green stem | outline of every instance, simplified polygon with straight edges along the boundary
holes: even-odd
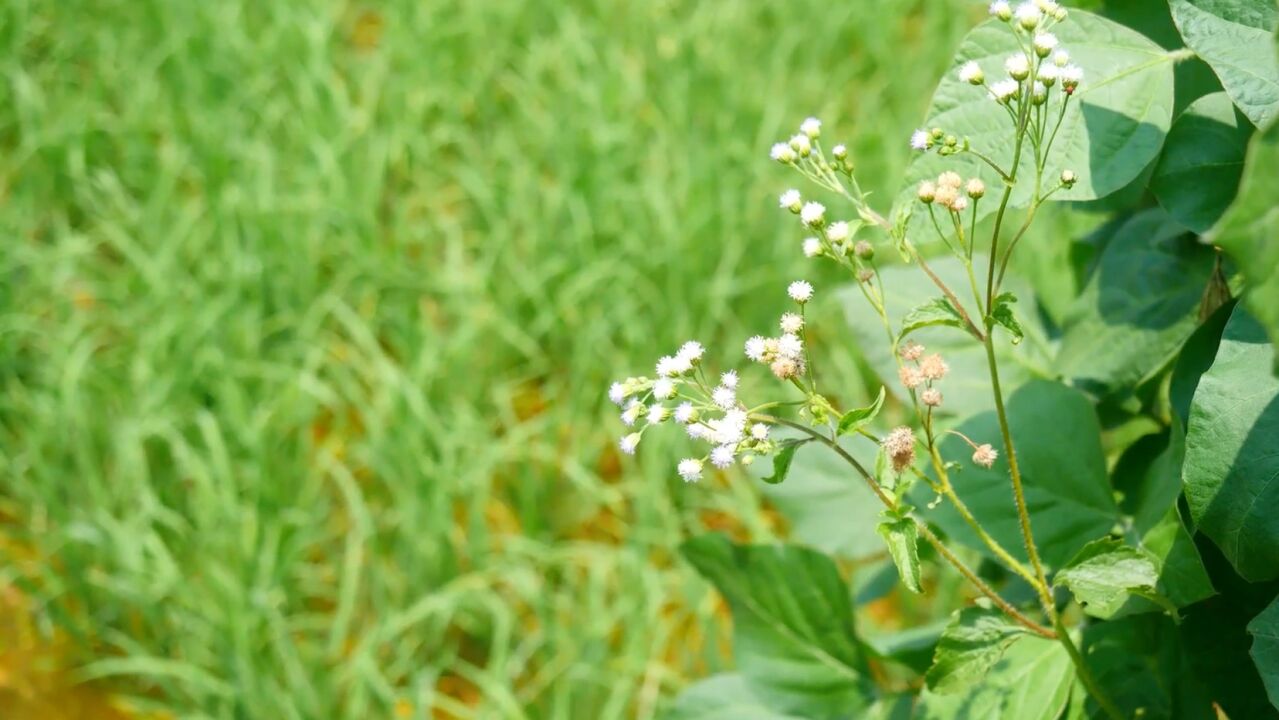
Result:
[[[1076,669],[1077,676],[1092,697],[1111,720],[1126,720],[1123,713],[1109,696],[1102,689],[1088,667],[1082,654],[1071,638],[1059,616],[1054,623],[1057,633],[1057,638],[1066,649]]]

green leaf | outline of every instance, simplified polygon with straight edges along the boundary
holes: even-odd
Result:
[[[891,556],[898,569],[903,584],[914,593],[922,593],[920,582],[920,566],[917,547],[918,529],[914,521],[907,518],[897,518],[888,520],[879,524],[877,530],[886,543]]]
[[[882,541],[876,530],[879,512],[883,507],[864,482],[841,458],[825,445],[810,443],[796,452],[785,484],[762,486],[763,493],[790,523],[792,540],[821,551],[854,560],[864,560],[883,553]],[[875,448],[868,442],[845,438],[840,444],[867,468],[873,465]]]
[[[1002,612],[992,607],[972,606],[953,613],[951,622],[943,632],[936,648],[933,663],[925,676],[927,687],[936,694],[947,694],[958,692],[978,681],[995,665],[1013,643],[1029,634],[1025,627],[1012,621]]]
[[[809,718],[853,717],[871,705],[876,693],[868,679],[867,661],[854,633],[850,593],[830,558],[807,548],[783,545],[735,545],[722,535],[712,534],[689,539],[680,548],[685,558],[722,593],[733,613],[734,656],[738,671],[746,678],[756,696],[773,710]]]
[[[990,314],[993,321],[1010,332],[1014,344],[1020,343],[1024,336],[1024,330],[1015,315],[1012,306],[1018,301],[1014,293],[1004,292],[995,297],[992,310]]]
[[[1193,332],[1197,324],[1201,298],[1214,266],[1214,251],[1198,242],[1160,209],[1151,209],[1136,215],[1124,225],[1106,247],[1096,269],[1068,317],[1057,361],[1058,370],[1081,386],[1101,394],[1133,387],[1163,367]]]
[[[1186,452],[1183,476],[1185,493],[1195,526],[1214,541],[1242,577],[1255,581],[1279,577],[1279,514],[1273,511],[1279,504],[1279,454],[1276,450],[1279,433],[1279,380],[1268,372],[1274,351],[1259,323],[1241,307],[1236,308],[1227,324],[1213,366],[1202,376],[1192,402],[1186,438]]]
[[[1118,520],[1118,510],[1110,489],[1100,439],[1100,428],[1093,406],[1082,394],[1056,382],[1038,380],[1029,382],[1007,398],[1007,413],[1018,456],[1032,528],[1045,563],[1060,567],[1089,540],[1106,534]],[[969,463],[972,450],[963,440],[950,434],[942,441],[941,453],[947,459],[963,459],[962,470],[953,477],[955,489],[983,527],[1013,554],[1025,560],[1024,546],[1010,484],[1006,454],[998,441],[1001,435],[995,413],[985,412],[962,422],[957,429],[975,442],[990,442],[1000,450],[1000,456],[990,470]],[[947,502],[924,514],[954,539],[984,553],[990,552]],[[927,488],[921,488],[914,501],[922,506]]]
[[[1069,105],[1045,170],[1045,178],[1056,178],[1064,168],[1073,170],[1080,179],[1072,189],[1055,194],[1055,200],[1089,200],[1103,197],[1126,186],[1157,156],[1170,125],[1173,102],[1173,58],[1163,49],[1140,34],[1104,18],[1072,8],[1068,19],[1052,31],[1085,72],[1085,81]],[[970,140],[973,147],[1004,166],[1010,165],[1015,142],[1008,117],[992,104],[986,89],[962,82],[955,72],[948,72],[934,93],[923,128],[940,127]],[[975,60],[990,78],[1004,76],[1004,58],[1019,50],[1017,38],[1002,21],[991,20],[970,31],[956,55],[953,68]],[[947,169],[982,178],[990,188],[1002,188],[1002,181],[993,170],[974,157],[962,154],[943,158],[934,153],[919,154],[906,171],[906,186],[895,201],[900,205],[913,203],[917,184]],[[1033,152],[1023,152],[1018,183],[1012,196],[1013,206],[1024,206],[1030,203],[1034,182]],[[977,210],[981,217],[996,210],[999,202],[979,202]],[[916,212],[914,225],[918,233],[926,230],[927,214]],[[1055,92],[1051,111],[1055,113],[1060,92]]]
[[[1224,249],[1234,261],[1246,281],[1243,302],[1269,333],[1272,341],[1279,342],[1279,273],[1273,272],[1279,261],[1279,203],[1274,202],[1279,194],[1279,142],[1279,123],[1267,132],[1253,139],[1237,199],[1218,225],[1212,229],[1206,239]]]
[[[1054,720],[1061,715],[1068,701],[1073,679],[1072,665],[1068,653],[1059,642],[1028,635],[1016,642],[995,665],[989,668],[980,682],[957,694],[941,694],[928,690],[922,692],[916,708],[915,720]]]
[[[1150,188],[1161,205],[1174,220],[1198,233],[1205,233],[1217,222],[1235,199],[1253,126],[1235,107],[1226,93],[1218,92],[1199,98],[1176,119],[1167,137],[1164,149],[1150,183]]]
[[[1279,112],[1279,60],[1276,56],[1274,34],[1279,22],[1279,10],[1273,0],[1170,0],[1173,18],[1187,45],[1212,67],[1232,100],[1257,127],[1267,127]]]
[[[747,680],[739,673],[724,673],[703,679],[685,688],[662,717],[666,720],[801,720],[801,716],[783,714],[772,711],[754,695]]]
[[[881,410],[886,394],[885,388],[881,386],[880,390],[875,399],[869,406],[854,409],[844,413],[839,422],[837,435],[843,435],[855,433],[875,418]]]
[[[960,314],[953,304],[946,297],[938,297],[917,306],[907,313],[903,319],[899,339],[904,338],[911,333],[921,328],[935,326],[942,326],[953,327],[968,330]]]
[[[780,484],[786,480],[792,464],[794,456],[798,448],[810,441],[807,439],[797,438],[782,441],[778,450],[773,457],[773,470],[770,476],[763,478],[764,482],[770,484]]]
[[[1123,544],[1119,539],[1107,538],[1090,542],[1065,566],[1055,575],[1054,585],[1068,588],[1088,614],[1101,618],[1115,617],[1133,595],[1148,598],[1158,597],[1155,587],[1158,581],[1158,568],[1149,554]]]
[[[900,664],[919,674],[926,673],[931,664],[942,634],[949,625],[951,621],[945,619],[924,625],[909,627],[897,632],[869,637],[865,640],[880,658]]]
[[[1279,597],[1247,625],[1247,632],[1254,637],[1250,654],[1264,684],[1272,705],[1279,709]]]
[[[1168,617],[1157,615],[1138,615],[1115,621],[1089,624],[1083,631],[1081,646],[1088,668],[1097,682],[1126,718],[1196,720],[1211,720],[1216,717],[1208,692],[1189,665],[1174,623]],[[1107,717],[1092,698],[1086,698],[1087,709],[1094,718]]]

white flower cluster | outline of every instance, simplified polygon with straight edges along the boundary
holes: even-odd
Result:
[[[971,178],[966,182],[957,172],[947,171],[940,174],[935,181],[923,181],[917,189],[917,199],[926,204],[937,204],[954,213],[961,213],[969,207],[969,200],[977,200],[984,196],[986,188],[984,182],[978,178]]]
[[[791,164],[812,155],[814,148],[814,143],[821,135],[821,121],[813,116],[803,121],[800,126],[800,132],[792,136],[788,141],[775,143],[769,153],[773,160],[786,164]]]
[[[746,341],[744,348],[745,355],[749,360],[766,365],[779,380],[790,380],[802,376],[806,369],[805,347],[801,334],[804,328],[804,320],[801,314],[787,312],[780,317],[779,325],[782,335],[775,337],[753,336]],[[787,289],[789,297],[802,307],[813,298],[814,290],[812,285],[806,281],[798,280],[790,284]]]
[[[1003,68],[1008,76],[987,85],[988,94],[996,103],[1011,104],[1026,101],[1042,106],[1048,99],[1048,90],[1059,82],[1065,95],[1072,95],[1083,80],[1083,70],[1070,62],[1070,56],[1067,51],[1059,49],[1059,39],[1048,30],[1055,23],[1065,19],[1068,13],[1060,4],[1051,0],[1028,0],[1014,7],[1005,0],[997,0],[990,5],[990,15],[1012,25],[1014,32],[1025,33],[1030,43],[1020,42],[1026,50],[1005,58]],[[977,85],[985,85],[985,73],[975,61],[968,61],[959,70],[959,76],[962,81]]]
[[[873,256],[874,251],[869,242],[856,240],[856,235],[863,222],[856,220],[840,220],[832,222],[827,222],[826,207],[820,203],[811,201],[805,202],[800,192],[791,188],[779,196],[779,207],[799,216],[801,223],[816,234],[803,240],[802,249],[805,256],[810,257],[828,256],[836,259],[854,256],[860,259],[867,259]]]

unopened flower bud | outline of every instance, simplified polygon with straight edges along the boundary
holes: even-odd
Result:
[[[860,240],[853,246],[854,253],[858,258],[865,259],[869,259],[873,258],[875,252],[873,246],[867,240]]]
[[[973,199],[979,199],[985,195],[985,186],[982,180],[978,178],[971,178],[966,185],[966,191],[968,196]]]
[[[863,269],[857,272],[857,279],[862,283],[869,283],[874,279],[875,273],[869,269]]]
[[[808,157],[811,153],[811,141],[807,135],[797,134],[790,139],[789,144],[792,149],[801,157]]]
[[[1068,169],[1062,171],[1060,177],[1061,184],[1068,189],[1074,186],[1078,179],[1076,173],[1073,171]]]
[[[832,148],[832,156],[839,160],[845,160],[848,156],[848,151],[846,146],[842,144],[838,144]]]
[[[1043,104],[1047,101],[1048,95],[1046,86],[1041,81],[1037,81],[1033,84],[1032,91],[1032,104],[1037,106]]]

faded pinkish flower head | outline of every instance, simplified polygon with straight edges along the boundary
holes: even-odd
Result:
[[[997,451],[989,444],[980,444],[975,450],[972,456],[972,460],[975,464],[985,468],[991,468],[998,456]]]
[[[770,369],[777,378],[783,380],[787,380],[801,375],[802,366],[800,362],[795,358],[783,356],[776,359],[770,365]]]
[[[920,344],[912,340],[907,342],[900,348],[899,353],[902,359],[908,361],[918,360],[926,349]]]
[[[953,171],[947,171],[940,174],[937,179],[937,185],[940,187],[949,187],[957,190],[962,186],[963,182],[962,176]]]
[[[899,369],[899,378],[903,386],[908,389],[912,390],[924,383],[924,376],[918,368],[909,366],[904,366]]]
[[[933,407],[938,407],[942,404],[943,398],[942,393],[938,390],[934,388],[930,388],[923,391],[920,396],[922,401],[926,406]]]
[[[891,460],[894,471],[899,473],[912,465],[915,459],[915,446],[916,442],[914,434],[911,428],[907,426],[900,426],[892,431],[881,443],[884,450]]]
[[[923,358],[920,362],[920,371],[926,379],[934,381],[943,379],[948,372],[949,367],[939,354],[933,354]]]

